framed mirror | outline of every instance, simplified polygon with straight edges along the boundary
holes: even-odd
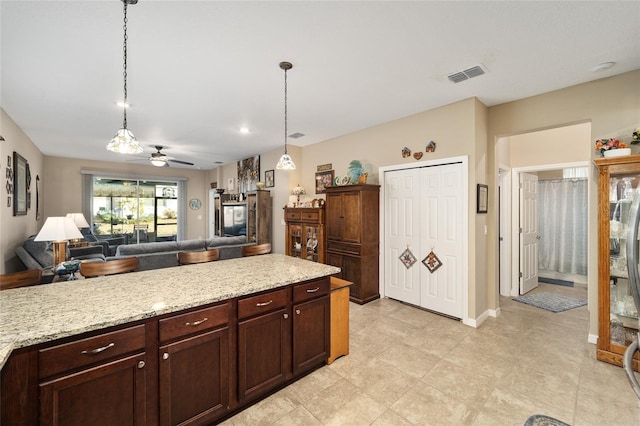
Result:
[[[13,214],[15,216],[27,214],[27,201],[28,179],[30,178],[28,175],[28,164],[25,158],[14,151],[13,156],[13,164],[14,168],[13,177],[13,207],[14,205]]]

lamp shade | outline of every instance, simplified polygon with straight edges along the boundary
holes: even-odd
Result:
[[[82,239],[83,236],[71,218],[67,217],[48,217],[39,233],[34,239],[34,241],[64,241],[72,239]]]
[[[289,155],[285,153],[281,157],[276,166],[277,170],[295,170],[296,168],[295,164]]]
[[[78,229],[86,228],[91,227],[82,213],[67,213],[66,217],[72,219],[75,225]]]
[[[291,194],[294,195],[301,195],[306,194],[304,188],[299,185],[297,185],[291,190]]]

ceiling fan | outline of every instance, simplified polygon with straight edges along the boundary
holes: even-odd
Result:
[[[170,162],[187,165],[193,166],[195,164],[190,162],[180,160],[172,159],[167,156],[161,152],[164,146],[155,145],[156,152],[151,154],[151,155],[148,159],[154,166],[161,167],[168,167]]]

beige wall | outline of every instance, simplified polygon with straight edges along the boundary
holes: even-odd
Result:
[[[496,106],[489,108],[488,151],[489,179],[491,188],[496,186],[498,160],[497,162],[495,145],[500,137],[513,135],[585,122],[591,122],[590,144],[583,149],[591,151],[590,158],[594,158],[597,154],[593,147],[593,143],[596,139],[604,137],[616,137],[628,141],[634,128],[640,124],[640,70],[623,74]],[[590,334],[597,335],[597,236],[596,219],[597,209],[596,176],[593,166],[591,177],[589,215],[592,220],[589,232],[589,264],[592,266],[589,271]],[[487,277],[488,283],[488,306],[492,309],[498,308],[497,252],[497,199],[494,191],[490,191],[489,227],[488,244],[491,261],[488,265]]]
[[[45,217],[64,215],[69,212],[82,211],[82,177],[81,170],[85,170],[126,175],[164,178],[162,177],[181,177],[187,179],[187,200],[198,198],[205,206],[208,195],[209,184],[206,171],[185,168],[167,167],[161,168],[136,162],[117,163],[85,160],[46,156],[43,182],[45,195],[44,212]],[[195,210],[187,208],[187,230],[186,239],[206,238],[207,222],[206,207]]]
[[[6,139],[0,142],[0,170],[3,176],[0,203],[0,259],[0,273],[13,272],[24,268],[20,260],[16,258],[14,248],[22,243],[27,236],[37,233],[44,222],[44,216],[42,212],[42,198],[41,199],[40,220],[36,222],[36,176],[43,177],[43,156],[32,142],[4,111],[0,108],[0,134]],[[27,215],[19,216],[13,216],[13,195],[11,207],[7,206],[6,178],[7,156],[11,157],[13,162],[13,154],[14,150],[28,161],[32,178],[31,183],[31,209],[27,210]],[[41,196],[42,197],[42,187],[40,187]]]
[[[417,162],[413,157],[402,158],[401,151],[406,145],[412,152],[423,151],[422,161],[461,156],[469,156],[469,189],[473,188],[468,194],[469,212],[468,222],[469,234],[468,248],[469,278],[469,317],[474,319],[486,310],[486,274],[483,269],[487,262],[486,255],[486,238],[483,234],[486,215],[475,215],[475,193],[476,183],[486,183],[486,140],[487,108],[475,98],[466,100],[358,131],[324,142],[304,147],[302,154],[302,166],[301,185],[309,192],[314,193],[317,165],[331,163],[337,176],[346,174],[349,163],[355,159],[360,160],[369,174],[368,183],[379,184],[378,168]],[[425,146],[431,139],[438,145],[434,153],[425,153]],[[314,194],[311,198],[322,197]]]

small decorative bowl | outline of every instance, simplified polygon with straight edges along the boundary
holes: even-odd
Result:
[[[265,187],[265,183],[263,182],[258,182],[257,181],[256,186],[258,190],[263,190]]]
[[[225,192],[225,188],[217,188],[216,191],[219,194],[223,194]]]

